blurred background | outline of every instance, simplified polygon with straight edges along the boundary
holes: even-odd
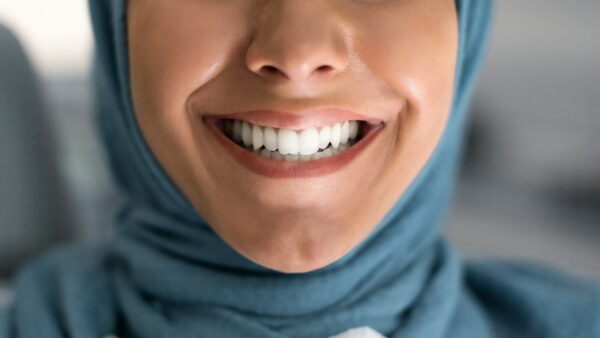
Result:
[[[553,265],[572,274],[600,279],[600,44],[597,36],[600,31],[600,2],[596,0],[535,0],[529,1],[504,0],[496,2],[496,19],[488,58],[474,99],[467,155],[450,220],[445,227],[446,233],[462,254],[469,258],[495,257],[524,259]],[[49,247],[65,241],[101,241],[109,237],[111,212],[117,201],[94,124],[91,106],[90,68],[93,43],[86,2],[82,0],[61,0],[60,4],[39,0],[0,0],[0,40],[0,304],[10,297],[10,280],[18,266]]]

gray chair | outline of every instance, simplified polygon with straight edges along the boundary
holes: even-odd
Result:
[[[0,277],[10,277],[17,267],[33,256],[38,254],[53,244],[71,238],[72,230],[69,224],[67,193],[61,178],[54,141],[49,124],[48,107],[44,101],[39,82],[28,58],[15,36],[6,28],[0,25]]]

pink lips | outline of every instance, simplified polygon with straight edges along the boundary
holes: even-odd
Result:
[[[249,122],[250,123],[263,126],[268,126],[276,128],[284,128],[296,130],[311,128],[317,128],[336,123],[351,120],[356,120],[368,122],[374,124],[380,123],[380,120],[375,119],[346,110],[336,109],[321,109],[300,113],[279,112],[268,110],[258,110],[228,114],[210,116],[211,118],[222,119],[235,119]]]
[[[343,110],[320,110],[313,114],[296,115],[289,113],[262,110],[258,111],[220,115],[213,115],[202,119],[226,150],[236,161],[249,170],[256,174],[271,178],[298,178],[324,176],[335,172],[346,166],[368,147],[371,142],[376,138],[385,126],[381,121]],[[236,119],[246,121],[258,125],[292,129],[316,128],[342,121],[353,120],[365,121],[360,139],[348,149],[337,155],[321,159],[302,162],[295,162],[283,161],[266,158],[245,149],[227,137],[223,132],[219,122],[225,119]]]

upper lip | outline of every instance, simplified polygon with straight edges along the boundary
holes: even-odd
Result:
[[[298,112],[291,112],[268,110],[256,110],[223,114],[212,115],[206,116],[212,119],[233,119],[245,121],[253,124],[258,125],[276,128],[282,128],[296,130],[300,130],[310,128],[317,128],[351,120],[363,121],[376,124],[384,122],[382,120],[364,115],[353,111],[343,109],[331,108],[324,108]]]

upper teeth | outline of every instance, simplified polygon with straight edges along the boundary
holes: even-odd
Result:
[[[283,155],[310,155],[319,152],[319,150],[326,149],[330,144],[334,148],[344,145],[356,139],[358,135],[359,125],[359,121],[347,121],[319,128],[311,128],[300,130],[292,130],[292,129],[265,127],[238,120],[225,120],[225,133],[235,141],[246,146],[257,150],[264,146],[264,148],[270,151],[277,151]]]

